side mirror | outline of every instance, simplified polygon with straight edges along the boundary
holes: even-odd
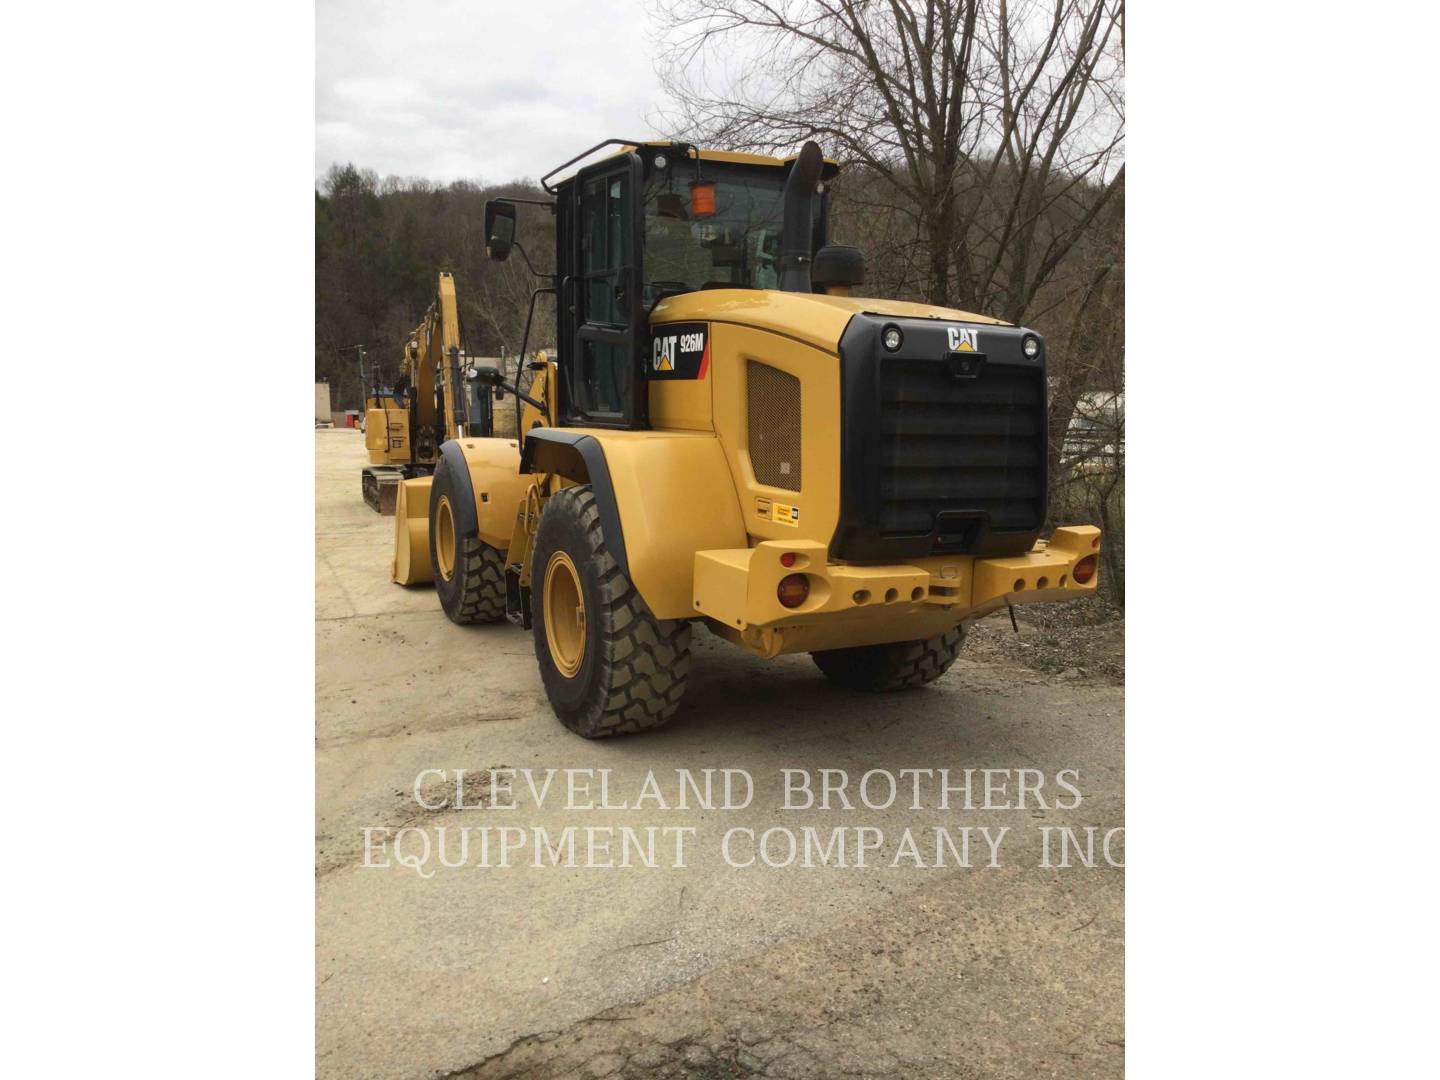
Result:
[[[508,256],[514,243],[516,214],[514,204],[495,200],[488,200],[485,207],[485,243],[488,257],[496,261],[504,261]]]

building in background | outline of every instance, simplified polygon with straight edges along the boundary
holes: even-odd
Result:
[[[1124,470],[1124,391],[1103,390],[1084,393],[1077,399],[1074,412],[1066,434],[1061,455],[1061,467],[1065,475],[1086,474]]]

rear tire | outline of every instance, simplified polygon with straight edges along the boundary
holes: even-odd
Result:
[[[535,650],[545,688],[555,714],[567,728],[588,739],[655,729],[672,719],[683,696],[689,671],[691,626],[686,620],[657,620],[607,548],[595,497],[589,485],[565,488],[548,498],[538,526],[531,562],[531,605]]]
[[[505,614],[504,560],[502,553],[478,538],[459,535],[456,512],[459,500],[471,498],[468,487],[457,483],[447,465],[443,463],[435,472],[431,495],[429,531],[429,548],[437,595],[446,614],[453,622],[463,625],[498,622]]]
[[[918,641],[892,643],[813,652],[812,658],[823,674],[831,681],[851,689],[872,692],[890,692],[924,685],[944,674],[954,662],[963,643],[964,627],[958,626],[939,637]]]

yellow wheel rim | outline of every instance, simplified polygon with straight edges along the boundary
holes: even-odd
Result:
[[[444,580],[450,581],[454,573],[456,544],[454,519],[448,497],[442,496],[439,501],[436,512],[436,554],[440,572]]]
[[[543,609],[546,637],[551,655],[557,667],[566,678],[573,678],[578,673],[584,658],[586,642],[585,610],[578,572],[571,558],[564,551],[557,551],[551,557],[545,571],[543,594]]]

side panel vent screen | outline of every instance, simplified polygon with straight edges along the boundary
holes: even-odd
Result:
[[[747,396],[749,452],[757,481],[765,485],[797,492],[801,490],[801,385],[797,377],[766,364],[751,360],[747,365]]]

